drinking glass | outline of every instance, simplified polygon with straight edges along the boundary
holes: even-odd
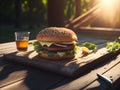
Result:
[[[21,32],[15,32],[15,35],[16,47],[18,51],[27,51],[28,47],[29,37],[30,32],[23,31]]]

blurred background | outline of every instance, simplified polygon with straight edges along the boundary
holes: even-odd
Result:
[[[76,25],[75,29],[77,29],[80,27],[93,27],[112,28],[120,28],[120,9],[119,11],[120,5],[120,1],[118,0],[0,0],[0,43],[14,41],[14,32],[17,31],[29,31],[31,32],[30,37],[30,39],[34,39],[36,38],[36,34],[42,29],[49,26],[56,26],[63,27],[65,26],[69,28],[71,24],[71,23]]]

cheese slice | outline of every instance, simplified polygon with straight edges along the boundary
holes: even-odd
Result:
[[[49,47],[55,42],[45,42],[41,41],[39,42],[43,47],[45,45]]]

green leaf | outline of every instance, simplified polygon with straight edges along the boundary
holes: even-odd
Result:
[[[119,43],[120,36],[117,38],[119,39],[112,42],[108,42],[106,43],[106,47],[108,50],[109,51],[115,52],[116,51],[119,49],[120,49],[120,41]]]
[[[82,43],[82,46],[84,46],[88,48],[90,50],[96,51],[95,50],[97,49],[97,45],[94,44],[90,42],[86,42]]]

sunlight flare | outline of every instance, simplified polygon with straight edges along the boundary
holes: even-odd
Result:
[[[103,19],[107,22],[110,22],[108,23],[112,25],[110,26],[114,26],[119,20],[119,16],[120,12],[119,7],[120,3],[119,5],[120,1],[118,0],[103,0],[102,3],[102,8],[103,6],[101,15]]]

